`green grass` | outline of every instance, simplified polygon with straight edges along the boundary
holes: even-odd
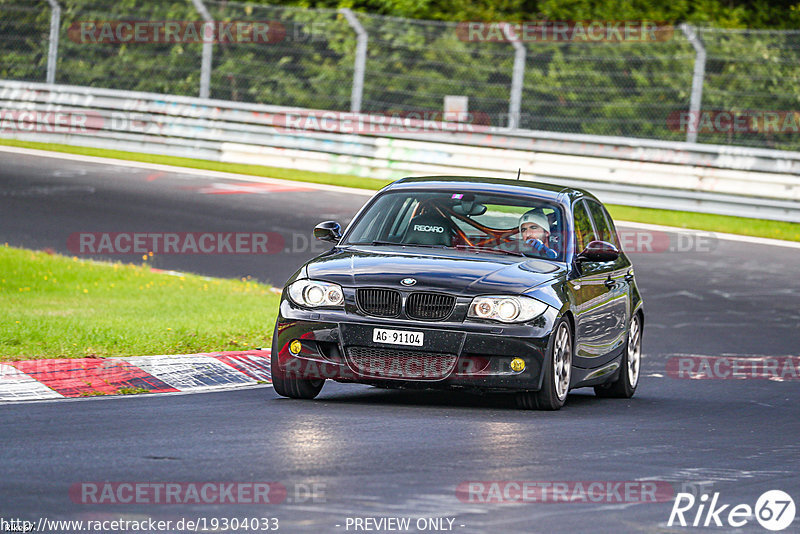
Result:
[[[140,387],[122,387],[115,392],[120,395],[132,395],[148,393],[151,391],[147,389]]]
[[[252,165],[215,162],[213,161],[92,148],[4,139],[0,139],[0,144],[19,147],[161,164],[258,176],[374,190],[380,189],[390,181],[348,175],[325,173]],[[800,241],[800,224],[774,221],[690,212],[663,210],[615,205],[607,205],[615,220],[648,223],[694,229],[795,241]]]
[[[728,216],[680,211],[673,211],[615,205],[606,205],[614,220],[638,222],[717,232],[794,241],[800,241],[800,224],[787,222]]]
[[[87,261],[44,252],[37,252],[0,245],[0,360],[121,356],[187,353],[250,349],[269,346],[280,297],[270,287],[250,280],[225,280],[192,275],[177,276],[152,272],[149,266]]]

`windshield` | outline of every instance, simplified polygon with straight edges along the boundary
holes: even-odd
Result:
[[[401,191],[387,193],[378,198],[354,223],[343,244],[396,245],[461,249],[489,253],[517,255],[563,261],[564,247],[561,239],[563,224],[562,212],[558,205],[544,200],[497,195],[452,192],[436,192]]]

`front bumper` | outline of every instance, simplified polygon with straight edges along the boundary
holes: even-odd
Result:
[[[297,307],[285,298],[281,302],[273,348],[277,355],[278,371],[290,378],[316,379],[321,378],[393,387],[454,388],[509,391],[524,390],[537,391],[541,386],[541,368],[551,340],[551,333],[558,312],[549,306],[546,312],[528,323],[511,325],[492,322],[465,321],[459,322],[423,321],[369,317],[342,310],[324,310],[312,311]],[[413,347],[374,342],[372,334],[375,327],[404,331],[423,332],[423,347]],[[514,372],[510,363],[516,356],[526,361],[524,370]],[[300,342],[300,350],[293,354],[289,345],[296,340]]]

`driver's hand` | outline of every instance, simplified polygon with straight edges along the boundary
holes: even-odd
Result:
[[[541,252],[541,251],[544,247],[544,245],[542,241],[538,239],[533,238],[529,238],[524,242],[533,248],[537,251]]]
[[[529,238],[524,242],[533,248],[538,252],[544,254],[545,258],[554,259],[558,256],[556,251],[545,246],[541,240],[533,238]]]

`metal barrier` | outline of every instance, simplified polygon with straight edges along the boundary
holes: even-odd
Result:
[[[608,203],[800,222],[800,152],[508,129],[485,126],[475,122],[442,121],[408,116],[394,117],[284,107],[127,91],[0,80],[0,137],[95,147],[389,179],[410,175],[450,174],[512,178],[522,168],[521,178],[586,188]]]

